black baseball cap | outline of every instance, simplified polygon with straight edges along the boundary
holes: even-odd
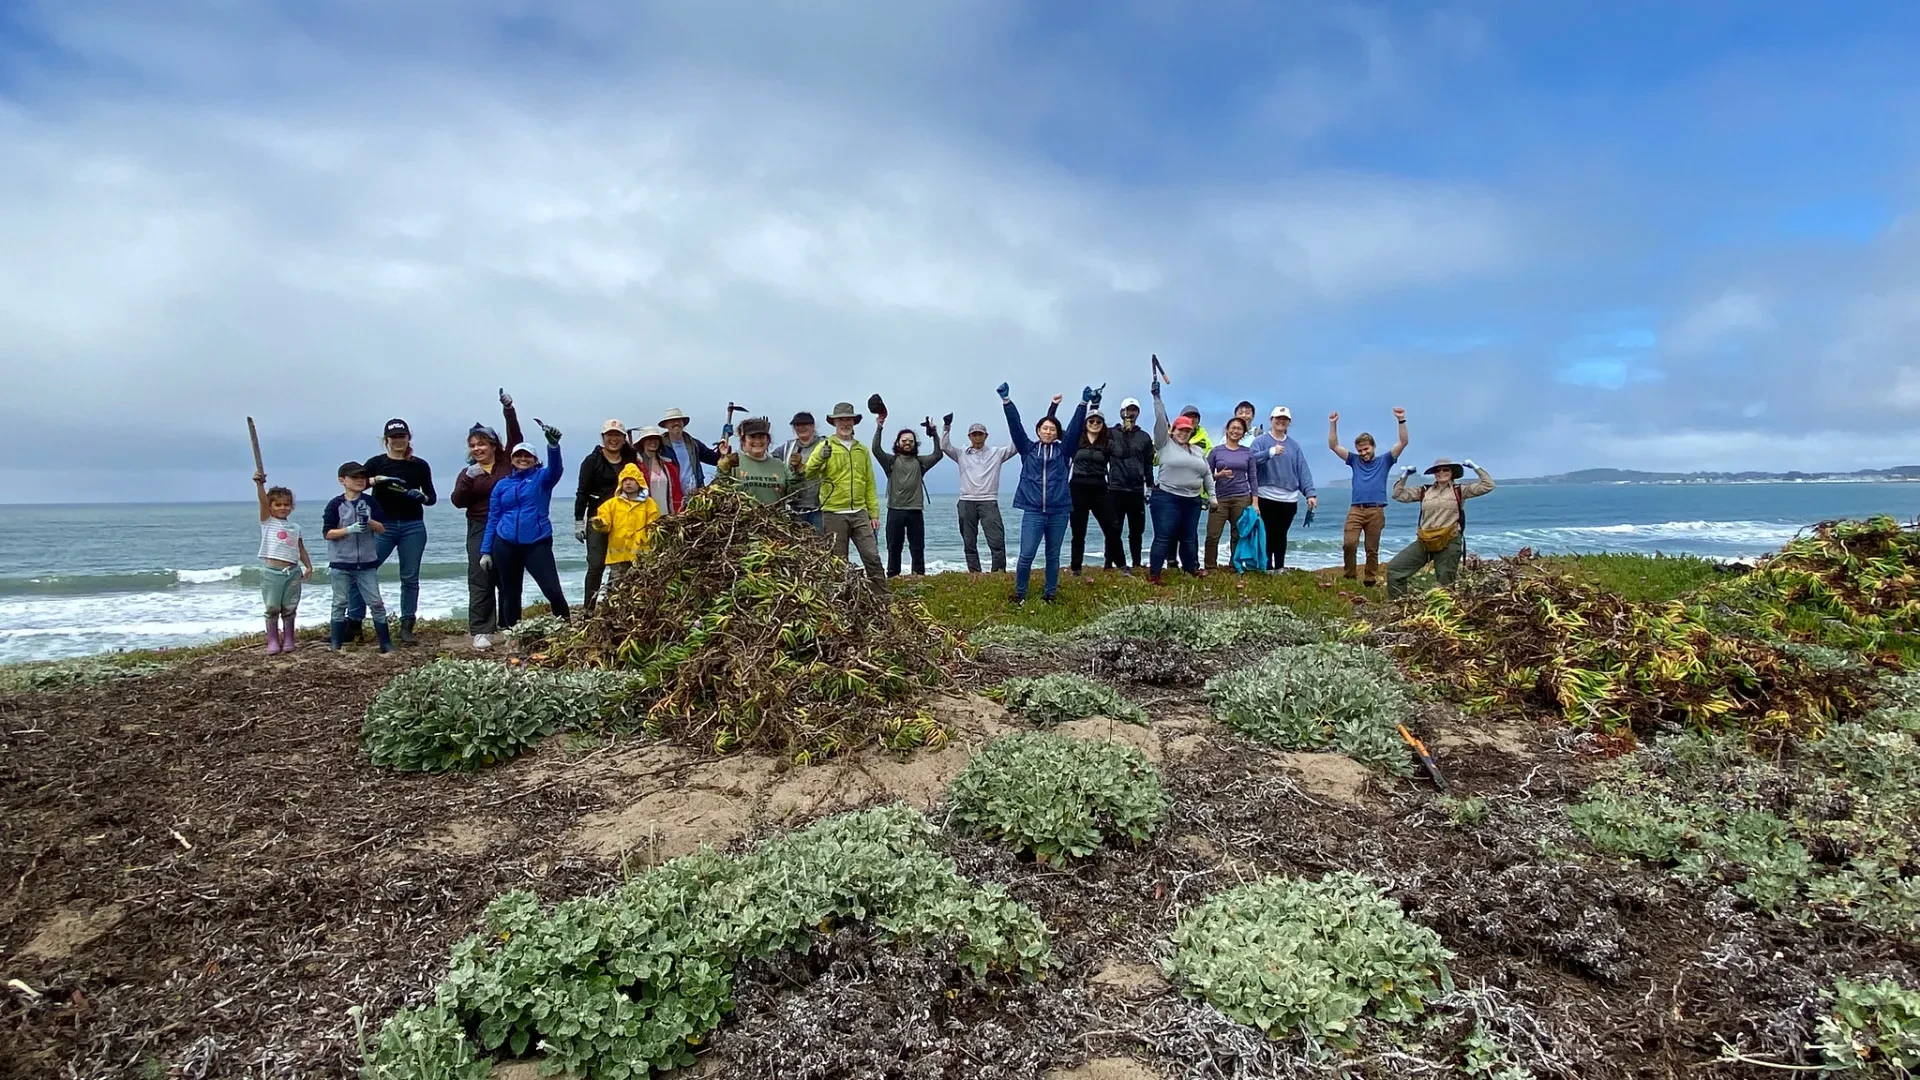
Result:
[[[367,471],[363,463],[356,461],[349,461],[339,465],[338,476],[342,478],[353,476],[367,477]]]
[[[810,426],[816,424],[815,418],[811,412],[805,411],[799,411],[794,414],[789,426]]]
[[[411,433],[409,426],[402,418],[392,418],[387,421],[384,427],[384,433],[386,437],[406,436],[410,437]]]

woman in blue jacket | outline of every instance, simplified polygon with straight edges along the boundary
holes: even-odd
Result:
[[[1043,601],[1052,603],[1057,594],[1061,548],[1072,512],[1071,475],[1073,456],[1084,426],[1087,407],[1094,394],[1090,387],[1083,390],[1081,403],[1064,431],[1051,411],[1036,424],[1036,437],[1027,437],[1017,407],[1010,401],[1007,382],[997,387],[1009,425],[1011,438],[1022,465],[1014,503],[1023,513],[1013,603],[1025,602],[1033,561],[1044,538],[1046,549]],[[1058,394],[1052,400],[1056,408],[1062,399]]]
[[[553,531],[549,512],[554,490],[565,470],[559,448],[561,432],[541,422],[548,446],[546,464],[541,465],[532,445],[523,442],[514,447],[509,459],[512,471],[496,483],[489,498],[487,528],[481,547],[481,567],[496,574],[499,585],[498,627],[504,631],[518,622],[522,609],[523,575],[531,574],[557,617],[568,618],[570,611],[561,586],[553,551]]]

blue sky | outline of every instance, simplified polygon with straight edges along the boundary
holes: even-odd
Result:
[[[16,3],[0,6],[0,348],[10,372],[0,418],[40,463],[0,479],[0,500],[245,497],[244,415],[260,417],[274,474],[324,492],[338,459],[368,454],[387,415],[411,419],[426,457],[453,465],[463,432],[506,384],[532,412],[580,433],[610,414],[638,422],[676,405],[712,429],[728,399],[783,417],[881,391],[902,415],[996,419],[991,386],[1006,378],[1024,403],[1105,380],[1113,395],[1143,395],[1149,352],[1168,362],[1175,397],[1216,417],[1239,398],[1291,406],[1312,439],[1335,408],[1353,431],[1409,407],[1415,457],[1471,456],[1502,476],[1580,468],[1848,468],[1920,461],[1920,222],[1913,216],[1920,177],[1920,5],[1681,2],[1330,5],[1263,2],[654,3],[506,0]]]

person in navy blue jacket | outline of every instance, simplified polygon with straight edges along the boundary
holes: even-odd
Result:
[[[561,432],[537,420],[547,440],[546,462],[543,466],[530,443],[516,444],[508,458],[513,471],[496,483],[489,498],[487,530],[481,545],[481,567],[497,575],[499,586],[498,628],[505,631],[519,621],[522,609],[523,575],[531,575],[550,604],[555,615],[565,619],[571,613],[562,589],[553,552],[553,533],[550,512],[553,491],[563,475],[564,467],[560,451]]]
[[[1064,431],[1051,411],[1036,424],[1035,437],[1027,436],[1018,409],[1009,399],[1009,384],[1001,383],[998,389],[1009,426],[1011,439],[1022,466],[1013,504],[1023,512],[1013,603],[1025,602],[1033,562],[1043,539],[1046,546],[1043,601],[1052,603],[1057,594],[1061,548],[1072,512],[1071,475],[1074,448],[1079,443],[1093,389],[1083,389],[1082,400]],[[1056,408],[1062,399],[1058,394],[1052,400]]]

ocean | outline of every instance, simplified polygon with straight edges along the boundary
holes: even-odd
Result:
[[[250,503],[0,506],[0,662],[61,658],[115,650],[185,646],[261,629],[256,506]],[[1920,485],[1893,483],[1507,486],[1469,504],[1469,547],[1479,554],[1507,554],[1527,546],[1542,552],[1660,552],[1722,558],[1756,556],[1776,548],[1807,526],[1824,519],[1889,514],[1908,520],[1920,511]],[[460,512],[444,503],[427,511],[429,542],[422,572],[422,617],[465,616],[464,523]],[[1325,493],[1313,527],[1293,529],[1288,565],[1310,568],[1339,564],[1345,487]],[[933,496],[927,514],[928,563],[931,572],[964,569],[952,496]],[[330,596],[324,569],[324,542],[309,541],[319,567],[300,608],[301,625],[324,625]],[[555,546],[570,598],[580,599],[585,552],[567,530]],[[1382,560],[1413,540],[1415,506],[1391,506]],[[324,498],[302,500],[294,514],[310,538],[319,537]],[[397,610],[397,568],[391,560],[381,573],[384,599]],[[565,531],[573,498],[555,499],[555,517]],[[1090,524],[1090,566],[1100,563],[1098,527]],[[1011,539],[1017,539],[1018,512],[1004,507]],[[529,581],[528,601],[539,597]]]

